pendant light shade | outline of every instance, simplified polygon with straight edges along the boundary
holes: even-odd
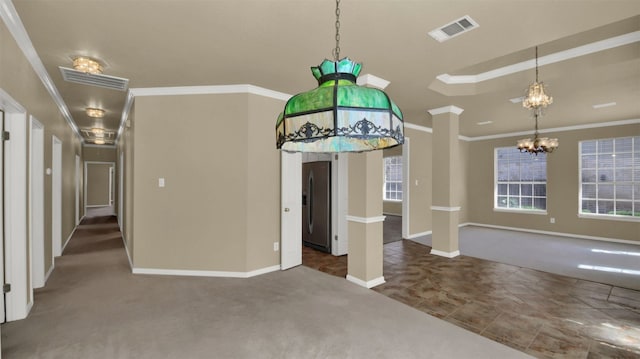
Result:
[[[277,148],[293,152],[362,152],[392,147],[404,143],[404,130],[402,113],[386,93],[378,89],[359,86],[356,81],[361,69],[361,64],[354,62],[347,57],[337,61],[324,60],[319,66],[310,68],[319,85],[313,90],[293,96],[286,104],[276,123]]]

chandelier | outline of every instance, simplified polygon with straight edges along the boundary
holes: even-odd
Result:
[[[393,147],[404,143],[404,129],[402,112],[385,92],[378,89],[359,86],[356,82],[362,66],[347,57],[340,59],[339,33],[340,23],[340,0],[336,0],[335,45],[333,52],[334,62],[326,59],[318,66],[311,67],[311,71],[318,83],[318,87],[310,91],[298,94],[288,100],[283,111],[279,116],[276,123],[276,148],[291,152],[313,152],[324,153],[347,152],[361,152]]]
[[[538,80],[538,48],[536,45],[535,50],[535,59],[536,77],[535,82],[530,85],[523,101],[523,107],[531,110],[535,121],[535,129],[534,138],[521,139],[517,141],[517,148],[522,152],[526,152],[537,155],[539,153],[552,153],[559,145],[557,138],[539,137],[538,126],[538,119],[542,114],[542,109],[546,107],[553,102],[553,98],[545,93],[545,88],[544,83]]]
[[[101,64],[97,60],[87,57],[80,56],[73,59],[73,68],[78,71],[91,74],[102,74],[103,68]]]
[[[526,152],[537,155],[539,153],[550,153],[554,151],[559,145],[557,138],[539,137],[538,126],[538,114],[534,112],[535,126],[535,133],[533,139],[529,138],[523,139],[517,141],[517,148],[522,152]]]
[[[536,114],[541,115],[544,108],[545,108],[553,102],[553,98],[545,93],[545,86],[543,82],[538,80],[538,48],[536,45],[535,50],[535,68],[536,72],[535,82],[529,85],[527,92],[522,103],[524,108],[530,109]]]
[[[86,108],[85,111],[87,115],[88,116],[94,118],[100,118],[104,117],[105,113],[105,110],[97,108]]]

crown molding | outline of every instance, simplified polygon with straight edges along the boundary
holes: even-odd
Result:
[[[464,109],[452,105],[450,106],[446,106],[434,109],[431,109],[427,111],[433,116],[440,114],[448,113],[452,113],[456,115],[460,115],[464,110]]]
[[[630,33],[595,42],[551,54],[543,56],[538,58],[538,66],[543,66],[587,55],[640,41],[640,31],[636,31]],[[534,59],[529,60],[495,69],[474,75],[456,75],[442,74],[435,77],[440,81],[448,85],[467,84],[474,84],[519,72],[535,68],[536,64]]]
[[[292,95],[252,85],[248,84],[236,84],[234,85],[193,86],[166,87],[146,88],[133,88],[129,90],[132,93],[133,97],[144,96],[158,96],[181,95],[219,94],[235,94],[248,93],[284,101],[287,101]]]
[[[366,74],[358,77],[356,83],[360,86],[369,86],[383,90],[391,83],[391,82],[371,74]]]
[[[404,125],[405,128],[407,128],[415,130],[429,133],[433,133],[433,129],[425,126],[416,125],[411,123],[405,122]]]
[[[0,0],[0,16],[9,31],[26,58],[50,95],[54,101],[62,115],[77,137],[83,142],[85,142],[65,103],[50,77],[36,51],[20,18],[15,8],[10,0]]]

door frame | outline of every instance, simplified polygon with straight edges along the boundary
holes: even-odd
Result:
[[[84,199],[85,197],[84,206],[84,210],[86,214],[87,208],[92,207],[108,207],[106,206],[114,207],[113,199],[114,181],[115,179],[111,172],[115,169],[116,163],[111,161],[84,161]],[[88,188],[88,181],[87,179],[89,171],[89,165],[110,165],[109,174],[108,184],[109,188],[109,204],[103,205],[88,205],[88,196],[87,192]],[[114,212],[115,215],[115,208],[113,208]]]
[[[62,188],[62,141],[52,134],[52,165],[51,169],[52,196],[52,225],[51,229],[52,233],[52,263],[55,263],[55,258],[62,255]]]
[[[0,306],[1,310],[6,309],[4,318],[8,321],[13,321],[26,318],[31,308],[28,300],[30,289],[28,289],[29,282],[27,276],[28,270],[27,241],[27,183],[25,179],[27,175],[27,119],[26,110],[6,92],[0,88],[0,107],[4,112],[4,129],[10,132],[10,140],[4,143],[4,165],[5,171],[3,181],[4,199],[3,224],[4,244],[2,260],[5,264],[0,266],[0,271],[4,270],[4,276],[0,276],[0,280],[11,285],[11,289],[0,301],[4,300],[4,306]]]
[[[29,158],[30,167],[29,172],[29,241],[31,250],[30,253],[31,273],[30,280],[32,288],[40,288],[44,286],[46,279],[45,256],[44,221],[44,125],[38,121],[35,117],[31,116],[29,124],[30,128],[29,141],[30,145]],[[33,297],[30,295],[29,302],[33,302]]]
[[[76,154],[75,157],[75,225],[78,226],[81,220],[80,213],[81,179],[81,161],[80,156]]]
[[[124,182],[124,152],[120,152],[118,167],[118,175],[119,179],[118,184],[118,209],[117,218],[120,230],[123,232],[123,216]]]
[[[281,238],[280,242],[281,266],[282,271],[302,264],[302,203],[301,199],[302,189],[302,158],[301,153],[291,153],[281,150]]]

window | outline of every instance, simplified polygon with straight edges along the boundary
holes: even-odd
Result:
[[[383,196],[384,200],[397,201],[402,201],[402,157],[400,156],[384,157],[384,179]]]
[[[528,153],[522,153],[513,147],[508,147],[504,148],[496,148],[495,153],[495,200],[494,209],[546,211],[546,156],[543,152],[537,155],[532,155]]]
[[[607,216],[629,216],[640,217],[640,136],[630,137],[580,141],[580,214],[588,214]]]

